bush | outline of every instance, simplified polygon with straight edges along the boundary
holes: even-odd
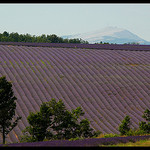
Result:
[[[146,133],[142,131],[144,130],[138,130],[140,129],[135,130],[131,129],[126,133],[126,136],[133,136],[144,135]]]
[[[139,128],[141,131],[141,132],[149,134],[150,132],[150,110],[148,109],[147,108],[144,112],[143,116],[142,116],[146,121],[147,122],[141,121],[139,124]]]
[[[124,119],[119,126],[119,130],[121,135],[126,135],[130,130],[130,117],[127,115]]]
[[[150,132],[150,123],[148,123],[141,121],[139,124],[139,128],[141,131],[142,132],[146,134],[149,134]]]
[[[119,137],[121,135],[115,134],[109,133],[111,134],[106,134],[105,133],[104,138],[115,137]]]
[[[78,137],[74,138],[70,138],[69,141],[81,140],[85,138],[82,137]]]

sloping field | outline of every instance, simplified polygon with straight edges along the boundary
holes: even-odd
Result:
[[[146,49],[145,51],[141,49],[142,50],[130,50],[116,49],[118,50],[83,48],[46,47],[34,46],[26,46],[0,45],[0,76],[6,75],[8,81],[12,81],[15,94],[17,98],[17,105],[16,114],[22,116],[22,118],[18,125],[14,130],[10,132],[6,139],[7,142],[17,142],[22,130],[28,125],[27,119],[26,119],[30,112],[38,111],[42,102],[50,101],[52,97],[57,100],[62,99],[68,110],[74,109],[80,105],[85,113],[84,117],[88,118],[91,122],[92,127],[96,130],[100,130],[104,133],[118,133],[118,126],[127,114],[131,117],[132,127],[138,128],[138,122],[143,120],[141,116],[146,108],[150,108],[150,51]],[[0,139],[0,143],[2,143],[2,139]]]

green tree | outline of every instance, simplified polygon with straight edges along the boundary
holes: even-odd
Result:
[[[2,134],[3,140],[3,144],[5,144],[5,138],[8,133],[16,126],[18,122],[21,117],[17,117],[13,123],[12,121],[13,117],[15,116],[15,112],[16,106],[15,100],[17,100],[17,99],[14,95],[12,88],[12,83],[7,81],[5,76],[4,76],[0,78],[0,131]]]
[[[51,42],[49,43],[59,43],[59,37],[57,35],[53,34],[51,35],[47,35],[47,39]]]
[[[143,116],[142,116],[145,120],[146,118],[146,121],[150,122],[150,110],[148,109],[147,108],[144,112]]]
[[[51,119],[52,115],[50,111],[48,106],[44,103],[43,103],[40,108],[40,112],[35,112],[37,113],[30,112],[29,117],[28,115],[27,119],[29,123],[31,125],[24,130],[28,132],[30,132],[28,133],[32,136],[29,138],[33,140],[31,141],[43,141],[44,138],[48,136],[50,136],[50,132],[48,131],[47,130],[48,127],[51,126]]]
[[[120,125],[119,126],[119,130],[121,135],[126,135],[130,130],[130,117],[127,115],[122,121]]]
[[[17,32],[15,33],[13,32],[9,34],[9,41],[18,42],[20,37],[20,36]]]
[[[9,35],[10,34],[6,31],[4,31],[3,34],[3,36],[8,37]]]
[[[142,121],[139,123],[139,129],[142,131],[144,131],[144,133],[150,133],[150,110],[148,109],[147,109],[143,112],[145,113],[141,116],[146,120],[146,122]]]
[[[84,138],[96,136],[101,132],[96,132],[91,128],[90,127],[90,123],[87,118],[80,121],[79,117],[84,115],[84,113],[81,108],[82,107],[77,107],[77,108],[72,110],[72,111],[67,110],[64,104],[61,99],[57,102],[53,97],[51,101],[43,103],[42,104],[40,108],[40,111],[35,113],[30,113],[27,119],[30,125],[31,126],[26,127],[25,131],[26,135],[22,137],[22,141],[30,142],[35,141],[42,141],[45,139],[43,138],[52,139],[67,139],[79,137],[84,137]],[[27,135],[28,132],[28,137]]]

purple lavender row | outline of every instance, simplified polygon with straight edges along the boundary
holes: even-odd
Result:
[[[0,45],[7,45],[24,46],[28,46],[45,47],[58,47],[75,48],[80,48],[95,49],[99,49],[116,50],[126,50],[141,51],[145,51],[150,50],[150,45],[138,45],[122,44],[87,44],[71,43],[67,44],[69,43],[38,43],[22,42],[0,42]]]
[[[39,146],[46,147],[44,146],[49,147],[61,147],[65,146],[70,147],[68,146],[75,147],[88,147],[92,146],[96,147],[104,145],[112,145],[112,144],[114,145],[120,143],[127,143],[132,141],[133,142],[137,142],[135,141],[150,139],[150,135],[146,135],[148,136],[136,136],[120,137],[104,138],[97,138],[87,139],[71,141],[67,140],[61,140],[47,141],[39,142],[25,143],[21,143],[9,144],[6,146],[10,147],[8,146],[14,147],[12,146],[17,147],[17,146],[20,147],[22,146],[27,147],[38,147],[36,146],[41,147]],[[0,146],[3,146],[2,143]]]

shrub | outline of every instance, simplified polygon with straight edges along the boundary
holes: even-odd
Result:
[[[141,121],[139,124],[139,129],[144,133],[150,133],[150,110],[148,109],[147,108],[144,112],[143,116],[142,116],[146,121],[147,122]]]
[[[119,130],[121,135],[126,135],[130,130],[130,117],[127,115],[124,119],[119,126]]]
[[[115,137],[119,137],[121,135],[115,134],[109,133],[111,134],[106,134],[105,133],[104,138]]]

